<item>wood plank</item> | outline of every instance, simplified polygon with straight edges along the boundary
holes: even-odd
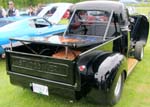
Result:
[[[66,57],[65,50],[62,50],[52,55],[52,57],[62,59],[74,60],[76,57],[77,56],[81,53],[80,51],[70,50],[68,52]]]
[[[138,60],[133,58],[128,58],[128,75],[129,75],[137,64],[138,62]]]

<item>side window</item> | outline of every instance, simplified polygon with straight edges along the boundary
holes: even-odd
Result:
[[[58,7],[54,7],[49,10],[48,11],[45,15],[45,17],[50,17],[56,12],[57,8]]]

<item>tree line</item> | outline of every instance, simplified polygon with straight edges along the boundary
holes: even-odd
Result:
[[[45,4],[49,3],[60,2],[70,2],[74,3],[82,1],[87,1],[85,0],[12,0],[10,1],[14,1],[17,8],[21,8],[28,7],[32,5],[33,6],[35,6],[39,3]],[[9,1],[11,0],[0,0],[0,6],[4,6],[2,7],[6,8],[9,6],[7,6]],[[150,0],[136,0],[139,1],[145,1],[150,2]],[[120,1],[118,0],[112,0],[115,1]]]
[[[48,3],[61,2],[70,2],[75,3],[81,1],[85,1],[83,0],[0,0],[0,5],[5,8],[9,7],[7,6],[9,1],[14,1],[15,5],[17,8],[21,8],[28,7],[32,5],[33,6],[35,6],[39,3],[45,4]]]

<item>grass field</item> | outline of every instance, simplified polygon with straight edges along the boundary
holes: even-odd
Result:
[[[5,60],[0,60],[0,107],[104,107],[99,105],[93,104],[91,104],[86,101],[86,99],[83,99],[78,102],[72,102],[74,103],[69,102],[69,100],[62,97],[51,95],[49,97],[33,93],[31,91],[27,90],[24,89],[20,87],[14,86],[10,84],[8,75],[6,73],[5,64]],[[145,49],[145,55],[143,61],[138,63],[138,64],[126,81],[124,87],[123,93],[121,99],[118,104],[113,107],[149,107],[150,105],[150,67],[149,69],[150,65],[150,39]],[[146,9],[146,11],[145,14],[147,11]]]

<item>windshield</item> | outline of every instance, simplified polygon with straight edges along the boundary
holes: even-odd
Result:
[[[69,31],[68,29],[67,34],[71,34],[86,35],[100,36],[104,36],[107,26],[109,22],[109,19],[111,15],[111,13],[106,11],[96,10],[92,11],[94,10],[77,10],[74,15],[72,20],[69,26]],[[112,18],[111,21],[113,21]]]

